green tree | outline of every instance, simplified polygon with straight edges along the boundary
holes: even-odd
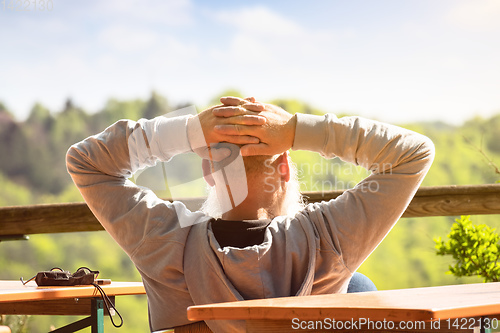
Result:
[[[151,119],[165,114],[170,110],[166,98],[153,91],[151,96],[146,105],[143,111],[143,117],[147,119]]]
[[[90,134],[98,133],[104,130],[108,126],[121,119],[126,119],[137,120],[141,118],[146,107],[146,102],[142,100],[138,99],[127,101],[123,101],[112,98],[107,101],[107,102],[104,108],[99,112],[92,115],[89,121],[90,130]]]
[[[30,167],[24,163],[24,158],[28,149],[29,145],[23,132],[21,125],[15,121],[12,115],[5,110],[0,110],[0,170],[7,176],[20,182],[24,182],[26,181],[25,177],[29,172]]]
[[[496,282],[500,281],[500,258],[499,247],[500,235],[494,231],[497,230],[484,224],[478,225],[474,225],[470,219],[470,216],[462,216],[460,219],[456,219],[456,223],[452,226],[451,231],[448,236],[448,240],[444,241],[440,237],[436,239],[436,255],[451,255],[456,263],[449,266],[449,272],[457,277],[468,276],[479,276],[483,278],[485,282]]]
[[[39,132],[36,134],[46,135],[46,133],[50,132],[54,122],[54,118],[48,109],[41,104],[40,103],[36,103],[31,110],[30,114],[24,125],[29,128],[33,128],[33,130]]]

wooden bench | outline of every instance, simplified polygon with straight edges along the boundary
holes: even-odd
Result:
[[[0,280],[0,314],[31,315],[84,315],[89,317],[73,323],[57,330],[57,332],[75,332],[91,325],[91,333],[102,333],[104,329],[103,326],[105,310],[103,304],[100,294],[94,286],[46,287],[37,287],[36,283],[32,282],[24,285],[19,281],[10,281]],[[145,290],[142,282],[112,282],[111,284],[101,286],[114,303],[115,296],[145,294]]]

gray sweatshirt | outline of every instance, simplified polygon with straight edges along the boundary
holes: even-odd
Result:
[[[331,114],[320,116],[297,114],[295,140],[292,148],[317,152],[326,158],[338,157],[343,160],[363,167],[371,171],[371,175],[334,200],[310,204],[295,216],[282,216],[274,218],[267,228],[263,243],[243,248],[220,247],[210,227],[211,218],[200,212],[191,212],[180,201],[169,202],[159,199],[151,190],[137,186],[127,179],[138,169],[153,165],[158,161],[167,161],[177,154],[192,151],[187,134],[187,116],[172,118],[160,117],[150,120],[131,121],[122,119],[100,133],[72,146],[67,153],[67,168],[89,207],[106,230],[131,258],[141,275],[147,293],[151,331],[165,329],[190,323],[186,316],[187,306],[250,299],[346,292],[350,277],[390,231],[410,202],[433,160],[434,147],[429,139],[417,133],[394,126],[357,117],[338,118]],[[244,332],[244,321],[206,321],[213,332]],[[140,149],[145,139],[147,149]]]

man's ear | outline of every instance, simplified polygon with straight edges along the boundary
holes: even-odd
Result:
[[[279,158],[279,162],[278,166],[280,175],[281,176],[281,180],[287,182],[289,181],[291,176],[290,173],[290,168],[288,155],[288,151],[285,151]]]
[[[206,159],[202,159],[202,164],[203,176],[208,185],[212,187],[215,185],[215,181],[212,175],[212,170],[210,161]]]

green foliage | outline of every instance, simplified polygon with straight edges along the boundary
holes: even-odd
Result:
[[[500,242],[500,235],[494,231],[497,230],[484,224],[478,225],[474,225],[470,219],[470,216],[463,216],[459,219],[456,219],[456,223],[452,226],[451,231],[448,236],[448,240],[444,241],[440,237],[435,239],[436,245],[436,255],[451,255],[456,263],[449,266],[449,272],[457,277],[468,276],[479,276],[483,278],[485,282],[496,282],[500,281],[500,255],[499,250]]]
[[[153,91],[151,96],[147,103],[146,103],[145,107],[143,111],[143,117],[147,119],[151,119],[165,114],[170,110],[166,98]]]
[[[147,104],[146,101],[139,100],[121,101],[112,98],[108,100],[104,108],[99,112],[91,117],[90,122],[91,122],[90,126],[93,133],[97,133],[102,131],[111,124],[121,119],[126,119],[137,120],[142,117]]]
[[[24,333],[28,332],[27,327],[29,320],[32,316],[22,315],[1,315],[0,318],[0,325],[9,326],[9,329],[10,327],[12,333]]]
[[[316,110],[314,111],[312,107],[305,103],[301,101],[293,99],[274,99],[269,102],[269,103],[274,104],[282,108],[288,112],[293,114],[297,113],[316,114],[324,114],[323,112]]]
[[[31,194],[28,189],[17,184],[11,181],[0,172],[0,188],[2,188],[2,191],[0,191],[0,207],[8,206],[23,205],[30,205],[33,199]]]
[[[138,119],[157,115],[183,107],[169,105],[167,99],[153,92],[148,99],[121,100],[110,99],[98,113],[90,113],[77,107],[69,99],[63,111],[56,113],[39,104],[35,105],[26,121],[18,123],[0,102],[0,206],[83,201],[65,169],[64,156],[70,145],[102,130],[119,119]],[[444,273],[444,267],[454,264],[451,255],[435,256],[433,236],[448,233],[454,221],[450,217],[403,218],[359,269],[373,280],[379,290],[477,282],[481,281],[478,277],[456,276]],[[21,276],[30,277],[37,271],[59,266],[72,270],[82,265],[101,270],[101,277],[120,281],[139,281],[140,276],[128,257],[105,232],[45,235],[31,235],[29,241],[0,242],[0,279],[17,279]],[[479,184],[493,183],[500,177],[493,173],[489,163],[476,147],[481,148],[494,164],[500,157],[498,146],[500,129],[500,114],[489,119],[473,118],[462,126],[453,126],[442,123],[422,123],[402,125],[430,137],[436,145],[435,161],[424,181],[423,186]],[[325,191],[349,188],[368,174],[365,170],[345,163],[337,159],[327,160],[316,153],[303,151],[293,151],[291,155],[299,170],[302,191]],[[142,296],[134,297],[118,297],[118,308],[126,322],[119,332],[140,332],[148,330],[146,297]],[[32,316],[27,325],[29,333],[49,331],[51,326],[59,327],[72,321],[74,317]],[[319,115],[324,113],[301,101],[290,99],[271,100],[291,113],[309,113]],[[475,216],[474,221],[493,226],[500,227],[497,215]],[[214,97],[210,105],[219,104],[219,97],[229,95],[243,97],[239,91],[227,90]],[[196,178],[196,172],[190,168],[179,167],[190,180]],[[185,188],[186,196],[202,194],[198,189]],[[168,179],[170,186],[177,184],[180,179]],[[179,161],[180,165],[195,163],[188,159]],[[106,331],[116,330],[106,321]],[[149,170],[140,175],[146,182]],[[60,244],[59,250],[55,251],[53,244]],[[169,194],[158,192],[163,198]]]

